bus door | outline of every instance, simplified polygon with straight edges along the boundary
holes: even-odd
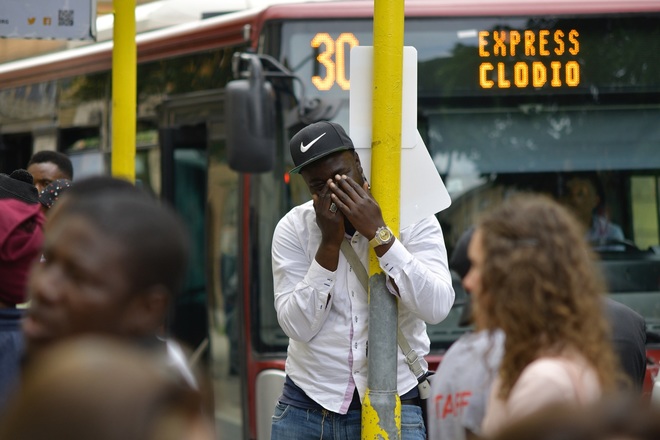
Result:
[[[240,210],[239,175],[228,167],[223,113],[224,93],[221,89],[171,97],[164,101],[160,109],[161,182],[163,198],[171,202],[187,224],[192,241],[192,252],[185,290],[176,305],[169,328],[173,336],[185,342],[193,351],[193,360],[202,360],[200,372],[208,373],[209,385],[213,392],[216,429],[224,438],[242,438],[242,364],[240,360],[244,357],[244,344],[239,344],[240,325],[243,321],[239,300],[239,218]]]
[[[185,282],[183,294],[177,298],[174,311],[169,324],[169,330],[175,337],[194,349],[204,342],[207,336],[206,297],[206,288],[203,257],[205,253],[203,247],[206,169],[206,160],[204,156],[206,145],[206,128],[204,124],[199,124],[163,129],[161,133],[161,177],[162,181],[161,196],[172,204],[184,220],[192,240],[190,264]]]

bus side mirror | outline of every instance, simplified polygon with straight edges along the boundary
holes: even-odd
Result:
[[[275,95],[271,84],[265,80],[261,63],[256,55],[242,53],[238,55],[241,59],[249,61],[250,68],[248,78],[230,81],[226,86],[225,113],[225,120],[228,160],[230,168],[236,171],[246,173],[257,173],[271,171],[274,167],[276,147],[275,134]]]

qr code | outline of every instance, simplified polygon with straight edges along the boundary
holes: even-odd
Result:
[[[58,26],[74,26],[74,10],[59,10],[58,13]]]

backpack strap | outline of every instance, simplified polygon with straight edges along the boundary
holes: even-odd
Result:
[[[409,344],[398,325],[397,328],[397,342],[405,357],[405,361],[416,378],[420,381],[419,386],[420,397],[425,400],[430,392],[430,384],[426,378],[426,373],[422,367],[417,353]],[[368,291],[368,282],[369,276],[364,266],[355,251],[347,240],[343,240],[340,249],[348,261],[363,287]]]

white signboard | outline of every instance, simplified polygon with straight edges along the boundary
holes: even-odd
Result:
[[[84,40],[95,39],[96,33],[96,0],[0,0],[0,37],[30,39],[69,39]]]
[[[404,47],[403,60],[401,167],[400,222],[400,229],[447,208],[451,203],[451,199],[417,128],[417,50],[413,47]],[[372,107],[373,61],[373,46],[356,46],[351,49],[350,78],[351,82],[349,106],[350,120],[350,136],[359,155],[366,176],[370,179],[371,175]]]

